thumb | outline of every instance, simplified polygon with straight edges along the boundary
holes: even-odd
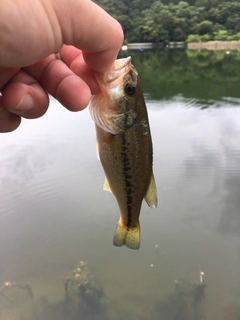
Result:
[[[101,72],[111,69],[123,41],[123,33],[119,23],[93,2],[89,0],[40,0],[36,1],[28,0],[23,1],[9,0],[0,1],[0,10],[1,14],[0,27],[0,66],[7,67],[24,67],[32,65],[51,54],[60,50],[63,44],[72,45],[84,51],[84,58],[88,65],[93,69]],[[8,23],[11,18],[11,24]]]

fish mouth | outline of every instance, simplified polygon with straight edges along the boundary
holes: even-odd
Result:
[[[120,79],[123,75],[127,74],[130,70],[134,71],[135,75],[137,76],[138,74],[136,70],[131,63],[131,56],[128,56],[130,57],[115,60],[115,64],[114,69],[110,71],[103,74],[98,73],[94,74],[96,75],[96,79],[100,87],[101,91],[103,91],[106,87],[107,86],[114,86],[119,84],[120,83]],[[118,80],[119,78],[119,81],[115,81]]]
[[[115,62],[115,69],[105,74],[105,83],[109,83],[108,84],[116,80],[124,74],[125,74],[130,71],[131,67],[132,69],[133,67],[131,63],[131,56],[128,56],[130,57],[119,59],[118,58]],[[137,71],[135,69],[135,71],[137,75]]]
[[[117,59],[115,62],[115,70],[116,72],[126,67],[131,61],[131,56],[129,56],[129,57],[121,59]]]

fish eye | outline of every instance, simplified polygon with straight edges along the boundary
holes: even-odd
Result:
[[[135,86],[133,83],[129,83],[125,86],[125,90],[126,94],[131,95],[133,95],[135,92],[136,87]]]

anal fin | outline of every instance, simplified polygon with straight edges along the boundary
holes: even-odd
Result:
[[[152,175],[150,181],[149,186],[144,198],[147,204],[152,208],[156,208],[157,206],[157,190],[154,177],[152,173]]]
[[[104,185],[103,186],[103,190],[107,191],[111,193],[112,193],[112,191],[109,185],[107,178],[105,178]]]

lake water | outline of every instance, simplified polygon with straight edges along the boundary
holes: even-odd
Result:
[[[157,209],[150,209],[144,202],[141,213],[141,248],[137,251],[113,247],[112,240],[119,214],[115,198],[109,193],[102,190],[104,174],[95,154],[95,129],[88,110],[74,114],[66,111],[54,98],[46,115],[40,119],[24,121],[17,131],[7,134],[1,134],[0,143],[0,320],[75,320],[79,319],[130,320],[202,320],[234,320],[240,317],[240,78],[240,61],[238,52],[188,52],[175,50],[154,52],[127,52],[133,56],[133,63],[139,72],[147,104],[154,148],[154,170],[159,200]]]

